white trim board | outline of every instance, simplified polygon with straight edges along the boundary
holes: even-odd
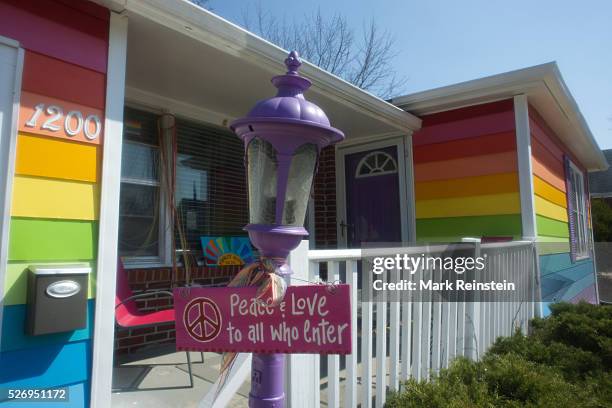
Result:
[[[0,114],[0,175],[4,175],[0,179],[0,347],[2,336],[2,323],[4,304],[4,295],[8,257],[10,218],[10,214],[12,199],[12,189],[15,169],[16,147],[18,128],[18,118],[20,102],[22,76],[24,61],[24,51],[15,40],[0,36],[0,47],[8,54],[13,54],[14,68],[12,81],[7,77],[8,82],[14,83],[11,91],[9,87],[3,89],[10,91],[8,97],[12,94],[12,101],[7,100],[6,109],[12,111],[7,115]],[[2,71],[11,75],[10,71],[2,67]]]
[[[111,406],[115,317],[115,298],[117,263],[117,248],[119,213],[119,202],[121,171],[121,162],[123,123],[128,20],[126,16],[111,12],[110,16],[105,121],[104,147],[101,190],[97,272],[95,323],[93,337],[93,348],[91,390],[91,408],[106,408]]]
[[[514,99],[515,131],[517,148],[516,150],[517,156],[521,210],[522,232],[522,238],[525,240],[535,240],[537,237],[537,229],[534,198],[533,172],[532,170],[531,139],[527,95],[516,95]]]

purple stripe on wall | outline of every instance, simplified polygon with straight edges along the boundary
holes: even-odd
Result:
[[[0,3],[0,34],[19,41],[24,48],[100,72],[105,73],[107,68],[108,22],[104,20],[63,4],[50,0],[7,0]]]
[[[597,300],[596,292],[596,288],[595,285],[593,285],[588,287],[581,292],[569,301],[572,303],[577,303],[580,301],[585,301],[592,304],[596,304]]]

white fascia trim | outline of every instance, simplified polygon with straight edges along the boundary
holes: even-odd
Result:
[[[136,13],[174,30],[182,33],[225,52],[255,63],[273,73],[278,73],[284,69],[282,63],[286,57],[287,51],[206,10],[199,7],[185,0],[126,0],[125,6],[128,11]],[[313,88],[342,104],[396,128],[401,131],[412,131],[421,128],[421,119],[375,96],[304,60],[301,72],[313,81]]]
[[[113,359],[115,316],[115,297],[117,265],[117,247],[119,216],[119,199],[120,191],[123,119],[125,92],[125,79],[127,48],[128,20],[126,15],[110,12],[109,38],[104,135],[99,220],[96,296],[95,319],[93,338],[93,348],[91,390],[91,408],[105,408],[111,406],[111,396],[113,369]]]
[[[161,112],[168,112],[184,118],[203,123],[211,123],[220,126],[227,127],[227,123],[231,122],[235,118],[231,116],[211,110],[166,97],[134,87],[126,86],[125,95],[125,99],[128,105],[131,104]]]
[[[552,62],[536,66],[486,77],[437,88],[395,98],[391,100],[393,104],[421,115],[447,110],[451,107],[455,109],[465,106],[492,102],[496,100],[505,99],[540,87],[544,78],[556,64]]]
[[[582,133],[587,142],[590,146],[592,153],[592,158],[594,162],[598,162],[597,168],[589,168],[588,171],[603,171],[607,170],[609,166],[606,158],[591,132],[589,127],[576,102],[564,81],[557,64],[552,64],[551,71],[545,78],[546,85],[557,102],[558,105],[571,123]]]

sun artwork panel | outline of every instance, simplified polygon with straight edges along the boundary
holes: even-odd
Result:
[[[247,264],[252,263],[254,258],[250,241],[248,237],[236,237],[224,236],[220,237],[202,236],[200,238],[206,265],[231,266],[241,266]]]

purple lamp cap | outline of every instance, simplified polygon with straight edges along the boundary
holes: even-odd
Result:
[[[284,126],[299,125],[303,128],[310,126],[318,132],[327,134],[328,139],[324,144],[334,143],[344,139],[343,133],[337,129],[331,127],[329,119],[321,108],[315,104],[306,100],[303,94],[312,85],[311,81],[299,74],[298,70],[302,64],[298,52],[292,50],[284,61],[287,69],[286,73],[272,78],[271,82],[277,89],[277,94],[273,97],[258,101],[246,117],[233,121],[230,127],[242,137],[246,134],[254,132],[252,126],[256,122],[263,123],[273,123]],[[251,126],[247,128],[246,124]]]

